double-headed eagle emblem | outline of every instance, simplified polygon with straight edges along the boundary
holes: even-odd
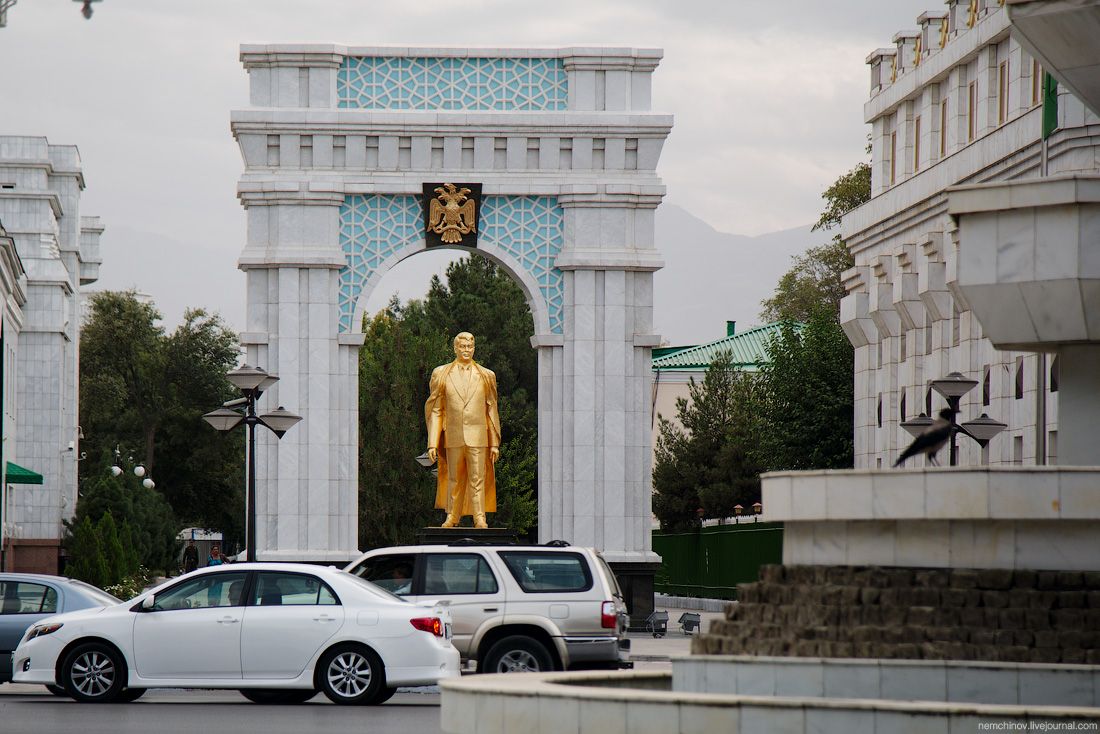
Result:
[[[462,242],[462,236],[476,231],[476,222],[475,201],[467,197],[472,191],[468,188],[457,188],[453,183],[444,183],[442,187],[434,188],[437,197],[430,199],[429,219],[428,228],[440,237],[443,243],[453,244]]]

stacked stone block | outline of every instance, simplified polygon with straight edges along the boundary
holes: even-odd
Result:
[[[693,641],[692,653],[813,657],[960,660],[1049,663],[1100,664],[1100,572],[1043,571],[999,569],[936,569],[881,567],[801,566],[764,566],[758,582],[739,585],[739,601],[726,607],[726,619],[713,622],[710,630]]]

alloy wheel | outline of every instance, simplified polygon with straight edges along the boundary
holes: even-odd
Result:
[[[82,694],[91,698],[99,697],[107,693],[114,684],[116,675],[114,663],[106,654],[97,650],[90,650],[78,656],[72,663],[70,675],[74,687]]]
[[[372,672],[370,663],[364,655],[355,651],[345,651],[334,657],[327,670],[326,675],[331,689],[341,696],[351,698],[362,695],[371,684]]]

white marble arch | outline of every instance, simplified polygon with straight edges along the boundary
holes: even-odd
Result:
[[[265,406],[285,405],[305,418],[280,441],[262,434],[258,448],[257,554],[260,559],[341,562],[358,553],[358,354],[362,316],[371,291],[396,263],[426,248],[414,227],[410,196],[420,196],[424,182],[482,182],[486,217],[495,196],[504,234],[498,241],[482,231],[476,250],[504,267],[523,288],[534,315],[539,372],[539,540],[559,539],[600,549],[621,573],[649,573],[650,583],[625,584],[638,612],[652,604],[651,579],[656,556],[650,547],[650,352],[661,340],[652,330],[652,273],[663,265],[654,240],[654,212],[666,191],[655,171],[673,117],[650,111],[651,77],[663,54],[657,49],[573,47],[559,48],[427,48],[286,44],[241,47],[241,58],[250,78],[249,107],[231,112],[231,126],[245,163],[237,191],[248,217],[247,242],[238,261],[248,280],[247,325],[241,336],[248,362],[276,372],[282,380],[263,397]],[[536,251],[514,226],[523,197],[553,204],[554,246]],[[348,233],[371,218],[371,226]]]
[[[540,292],[538,284],[532,275],[518,263],[512,255],[501,248],[491,244],[481,244],[476,248],[443,245],[430,248],[422,242],[405,246],[385,259],[363,285],[353,312],[352,327],[355,332],[360,332],[370,297],[383,278],[400,263],[420,253],[444,249],[454,252],[459,252],[482,256],[487,258],[505,270],[520,287],[532,312],[536,334],[546,334],[550,332],[548,307]]]

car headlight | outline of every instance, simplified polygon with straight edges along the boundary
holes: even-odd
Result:
[[[28,641],[40,636],[51,634],[63,627],[63,623],[53,623],[49,624],[42,624],[33,626],[28,632],[25,639]]]

